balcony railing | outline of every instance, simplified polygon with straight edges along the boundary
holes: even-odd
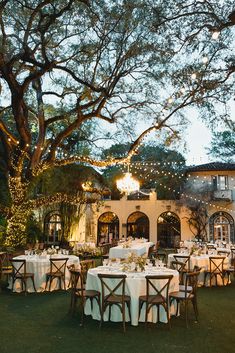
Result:
[[[232,201],[233,197],[232,196],[232,190],[215,190],[217,191],[213,191],[213,199],[216,200],[223,200]]]

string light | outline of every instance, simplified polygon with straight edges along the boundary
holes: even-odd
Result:
[[[209,60],[208,57],[204,56],[206,57],[202,57],[202,61],[204,64],[208,63]]]
[[[212,39],[217,40],[219,38],[220,32],[216,30],[212,32]]]
[[[21,244],[25,242],[25,216],[26,218],[30,209],[31,212],[30,204],[33,208],[35,207],[44,206],[49,204],[63,201],[70,202],[78,202],[78,199],[64,195],[58,195],[42,198],[39,200],[29,201],[25,202],[25,193],[27,188],[21,181],[21,179],[16,179],[12,178],[9,183],[10,192],[14,200],[11,212],[15,213],[15,217],[10,218],[8,228],[11,229],[8,239],[8,244]],[[79,162],[96,166],[101,168],[112,165],[121,165],[129,162],[138,149],[143,140],[147,137],[148,133],[139,140],[139,142],[135,149],[125,158],[111,158],[107,161],[95,160],[89,157],[83,156],[75,156],[73,155],[67,158],[61,159],[62,160],[57,159],[53,165],[58,166]],[[33,169],[32,173],[34,176],[38,175],[47,169],[51,167],[51,165],[45,161],[42,161]],[[176,93],[167,99],[167,102],[162,110],[159,115],[164,114],[167,112],[166,108],[168,108],[167,103],[172,104],[175,98],[180,96]],[[180,179],[184,177],[184,174],[179,175],[175,173],[155,171],[152,169],[150,173],[155,172],[158,174],[162,174],[165,176],[171,176],[172,178],[176,176]],[[21,151],[21,161],[18,166],[13,166],[14,169],[18,171],[18,175],[20,175],[23,164],[23,160],[26,155],[25,151]],[[218,39],[220,32],[215,30],[212,34],[212,39]],[[157,121],[152,130],[160,128],[160,124]],[[202,61],[205,65],[208,61],[208,57],[203,57]],[[195,72],[190,76],[194,80],[198,76]],[[183,87],[179,90],[183,94],[187,90]],[[148,173],[144,173],[143,177],[145,178],[150,175]],[[18,145],[21,143],[17,140],[12,140]],[[41,146],[35,146],[34,149],[36,150]],[[13,141],[8,137],[8,142]],[[157,164],[152,163],[151,166],[155,166]],[[29,143],[25,145],[29,148]],[[58,154],[58,149],[54,152]],[[43,150],[43,146],[39,149]],[[51,152],[50,148],[47,152]],[[66,153],[63,157],[67,157]],[[170,165],[165,163],[162,165]],[[165,184],[163,188],[167,188]],[[172,188],[168,188],[169,192]],[[158,182],[154,181],[155,185]],[[188,180],[189,176],[185,178]],[[18,234],[18,229],[20,230]],[[219,206],[212,206],[215,207]]]

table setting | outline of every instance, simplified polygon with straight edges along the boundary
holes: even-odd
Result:
[[[100,291],[101,289],[100,281],[98,277],[98,273],[113,274],[126,274],[126,294],[131,296],[131,323],[133,326],[137,326],[139,322],[145,322],[145,305],[142,309],[139,318],[139,297],[142,295],[146,295],[146,282],[145,275],[174,275],[170,284],[170,292],[174,292],[179,290],[179,276],[178,271],[166,268],[162,262],[156,263],[156,266],[146,260],[141,269],[137,267],[140,259],[136,259],[137,263],[129,262],[129,265],[131,266],[126,266],[128,262],[115,261],[110,261],[104,262],[104,265],[91,269],[88,271],[86,287],[87,290],[91,289]],[[92,319],[100,320],[100,315],[98,306],[93,302],[93,309],[92,309],[88,300],[85,307],[85,315],[92,315]],[[118,308],[113,307],[111,314],[111,321],[117,322],[122,320],[121,314]],[[156,308],[153,308],[149,314],[148,321],[153,322],[157,322],[158,320]],[[167,322],[165,311],[161,307],[159,315],[159,321],[163,322]],[[174,303],[172,303],[170,310],[171,315],[176,315],[176,308]],[[104,321],[108,320],[108,312],[106,312],[104,316]],[[129,315],[127,313],[126,321],[130,321]]]
[[[24,255],[20,255],[12,258],[18,260],[26,260],[26,271],[34,274],[34,279],[35,285],[37,292],[42,292],[45,290],[46,278],[46,274],[50,269],[50,259],[58,259],[56,258],[63,259],[68,258],[67,266],[74,265],[79,267],[79,257],[73,255],[69,255],[67,250],[62,251],[62,249],[54,249],[58,251],[52,253],[44,251],[38,254],[34,252],[26,250]],[[66,268],[65,273],[65,277],[66,289],[68,285],[70,280],[70,274],[68,268]],[[16,281],[13,288],[13,292],[21,292],[20,281]],[[58,283],[55,279],[51,286],[51,290],[55,290],[58,289]],[[27,287],[28,292],[34,292],[33,286],[29,280]],[[12,289],[11,281],[10,279],[8,288]]]

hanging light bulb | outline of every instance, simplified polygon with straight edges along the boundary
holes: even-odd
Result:
[[[207,63],[209,59],[207,59],[209,58],[205,56],[203,58],[202,56],[202,61],[205,65]]]
[[[212,35],[212,39],[217,40],[220,34],[220,32],[218,31],[213,31]]]
[[[116,184],[118,189],[119,190],[123,193],[127,194],[128,195],[133,192],[138,191],[139,191],[140,187],[139,181],[135,179],[129,171],[129,163],[128,165],[128,172],[126,173],[125,174],[123,178],[117,180]]]

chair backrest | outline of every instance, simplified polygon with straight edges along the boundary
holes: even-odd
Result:
[[[68,258],[50,258],[50,273],[59,273],[63,275],[64,277],[65,273],[66,266],[68,259]]]
[[[175,255],[174,256],[175,261],[177,261],[185,263],[185,269],[190,270],[190,256],[188,255],[179,255],[181,254],[177,255],[179,254]]]
[[[170,283],[173,277],[173,275],[147,275],[146,277],[145,275],[146,281],[146,291],[147,299],[148,303],[154,302],[155,297],[159,297],[161,298],[163,302],[168,302],[169,294],[169,289]]]
[[[12,269],[13,277],[24,276],[26,273],[26,260],[24,259],[12,259],[10,261],[12,265]]]
[[[68,267],[70,274],[70,281],[71,289],[73,293],[76,292],[77,288],[82,289],[83,289],[83,283],[81,279],[81,271],[77,269],[76,269],[74,265],[72,265]],[[81,286],[78,286],[78,282],[82,283],[81,284]]]
[[[200,272],[202,269],[202,267],[197,266],[199,265],[194,265],[192,273],[193,272]]]
[[[1,269],[5,267],[9,267],[10,265],[10,261],[11,261],[13,257],[13,253],[5,252],[0,252],[0,269]]]
[[[101,282],[101,292],[102,302],[104,302],[104,300],[108,300],[110,297],[114,297],[114,298],[121,295],[122,297],[122,301],[124,302],[125,289],[126,279],[126,275],[110,274],[103,274],[99,273],[98,276]]]
[[[171,261],[170,266],[172,269],[176,270],[181,273],[184,269],[185,271],[186,264],[184,262],[178,261]]]
[[[231,248],[230,256],[231,260],[231,265],[234,265],[235,268],[235,248]]]
[[[200,271],[194,271],[192,272],[187,272],[185,275],[185,288],[184,286],[185,300],[191,294],[195,295],[197,290],[198,282],[198,277],[200,273]]]
[[[216,250],[216,246],[212,244],[207,244],[207,249],[210,250]]]
[[[7,253],[5,252],[0,252],[0,272],[1,272],[4,265],[5,260],[6,256]]]
[[[87,274],[88,270],[95,267],[95,261],[91,259],[87,260],[84,260],[80,261],[81,271],[81,279],[83,283],[84,287],[85,286],[87,277]]]
[[[210,272],[211,274],[216,273],[223,274],[224,264],[225,257],[221,257],[217,256],[217,257],[210,256],[209,258],[209,262]]]
[[[227,251],[222,250],[218,250],[217,253],[219,256],[223,256],[228,257],[229,256],[229,252]]]
[[[161,260],[162,262],[166,264],[167,260],[167,258],[166,253],[162,253],[156,252],[155,257],[157,260]]]

